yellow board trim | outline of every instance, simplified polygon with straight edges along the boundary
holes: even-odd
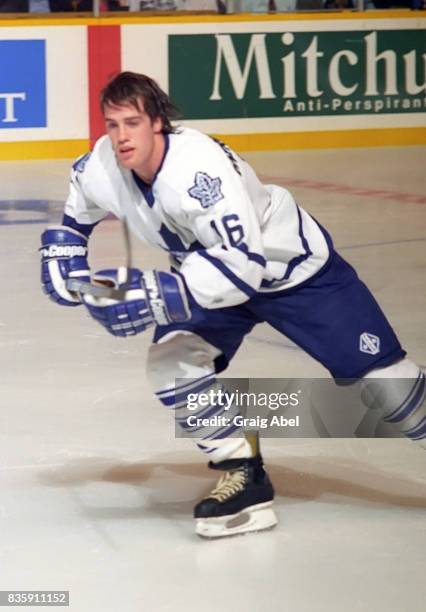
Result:
[[[90,144],[88,139],[80,140],[34,141],[12,142],[0,142],[0,161],[11,160],[25,160],[48,159],[75,158],[86,152],[90,149]]]
[[[1,17],[0,22],[0,27],[55,26],[123,25],[140,24],[152,25],[200,23],[258,22],[297,21],[351,20],[410,19],[421,21],[426,20],[421,13],[407,9],[395,9],[393,10],[374,10],[363,12],[347,10],[343,11],[299,12],[272,14],[259,14],[245,13],[224,15],[208,12],[198,12],[164,13],[160,14],[155,12],[143,14],[133,13],[115,13],[104,14],[100,17],[96,18],[83,13],[70,16],[64,14],[48,17],[44,15],[37,17],[33,14],[29,16],[23,15],[18,17],[12,14],[10,18]]]
[[[226,134],[213,134],[235,150],[242,151],[287,150],[308,149],[318,149],[366,147],[409,146],[426,145],[426,128],[402,128],[328,131],[272,133]],[[28,141],[22,142],[0,143],[0,161],[11,160],[23,160],[75,158],[91,149],[89,140],[81,140],[45,141]]]
[[[394,128],[386,129],[347,130],[331,131],[301,132],[271,133],[216,135],[220,139],[225,141],[231,148],[241,151],[289,150],[304,149],[319,149],[365,147],[403,146],[426,145],[426,128]]]

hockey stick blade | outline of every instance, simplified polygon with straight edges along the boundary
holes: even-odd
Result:
[[[80,280],[76,278],[70,278],[66,280],[66,288],[70,291],[82,294],[88,294],[97,297],[101,297],[113,299],[121,301],[125,299],[126,289],[117,289],[99,285],[94,285],[88,282]]]

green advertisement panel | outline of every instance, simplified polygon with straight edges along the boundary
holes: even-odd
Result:
[[[413,113],[426,112],[426,31],[417,29],[407,30],[381,30],[318,32],[251,33],[198,35],[169,35],[169,93],[186,119],[247,118]]]

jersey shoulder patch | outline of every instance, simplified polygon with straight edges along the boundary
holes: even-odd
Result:
[[[209,208],[224,198],[224,197],[221,191],[221,181],[220,177],[212,178],[206,172],[197,171],[194,180],[194,185],[188,190],[188,194],[193,198],[198,200],[203,208]]]
[[[72,166],[74,171],[82,173],[84,170],[86,164],[89,160],[91,156],[91,152],[88,152],[77,159]]]

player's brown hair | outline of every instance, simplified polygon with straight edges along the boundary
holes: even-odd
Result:
[[[179,117],[179,113],[167,94],[162,90],[154,80],[145,75],[127,71],[118,74],[111,80],[101,92],[100,101],[102,112],[104,112],[105,106],[110,105],[115,106],[125,104],[130,104],[140,111],[139,100],[143,99],[144,109],[152,121],[158,118],[162,120],[162,129],[163,133],[170,133],[174,131],[171,121]]]

